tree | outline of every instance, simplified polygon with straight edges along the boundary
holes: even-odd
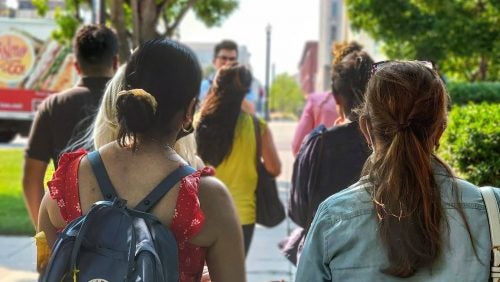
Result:
[[[208,27],[217,26],[238,7],[238,0],[104,0],[107,5],[106,17],[116,31],[120,42],[120,57],[122,62],[127,60],[130,55],[130,50],[150,39],[173,36],[184,17],[189,10],[193,10],[196,16]],[[82,7],[91,7],[93,0],[65,0],[65,9],[57,9],[55,13],[55,20],[59,28],[52,35],[60,41],[70,41],[77,29],[83,20],[81,14]],[[48,10],[48,0],[33,0],[33,4],[37,7],[38,13],[43,16]]]
[[[381,2],[373,0],[347,0],[347,7],[348,13],[353,29],[363,29],[376,40],[384,42],[384,50],[390,58],[410,58],[431,60],[437,63],[442,71],[448,76],[460,80],[476,81],[481,80],[500,80],[500,23],[500,1],[496,0],[394,0]]]
[[[298,83],[295,78],[290,75],[284,73],[276,76],[274,80],[270,89],[270,94],[269,103],[270,111],[287,113],[288,114],[292,114],[296,116],[300,113],[304,104],[304,96],[302,91]]]

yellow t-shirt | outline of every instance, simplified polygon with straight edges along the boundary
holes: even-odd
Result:
[[[242,112],[239,117],[236,125],[232,150],[220,165],[216,167],[216,177],[220,179],[226,185],[230,192],[234,201],[239,218],[242,225],[255,223],[256,217],[256,203],[255,192],[258,179],[256,165],[256,142],[253,119],[251,115],[246,113]],[[261,119],[259,119],[260,130],[262,135],[266,123]]]

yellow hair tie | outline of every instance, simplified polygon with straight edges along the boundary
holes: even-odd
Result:
[[[154,115],[155,114],[157,109],[157,102],[154,96],[153,96],[149,93],[146,91],[142,89],[133,89],[129,90],[121,91],[118,93],[118,96],[128,94],[132,94],[132,95],[143,99],[147,101],[151,106],[153,110]]]

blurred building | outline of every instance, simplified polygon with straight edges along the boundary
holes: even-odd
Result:
[[[318,56],[318,41],[309,41],[305,43],[299,65],[299,82],[304,93],[307,94],[314,92],[315,90]]]
[[[331,63],[333,58],[332,53],[332,47],[334,43],[355,40],[364,46],[364,50],[377,62],[386,58],[381,52],[380,43],[376,42],[364,32],[354,32],[350,27],[345,0],[320,0],[320,36],[318,44],[318,57],[316,83],[316,91],[327,91],[330,87],[330,81]]]

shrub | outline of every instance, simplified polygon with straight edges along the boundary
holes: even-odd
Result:
[[[475,103],[487,102],[494,103],[500,103],[500,82],[487,82],[465,83],[453,82],[446,85],[452,101],[452,105],[464,105],[470,102]]]
[[[492,104],[482,103],[454,107],[451,112],[449,118],[448,127],[441,141],[443,145],[440,152],[445,159],[455,170],[461,176],[473,183],[481,186],[486,185],[500,186],[500,104],[496,103]]]

